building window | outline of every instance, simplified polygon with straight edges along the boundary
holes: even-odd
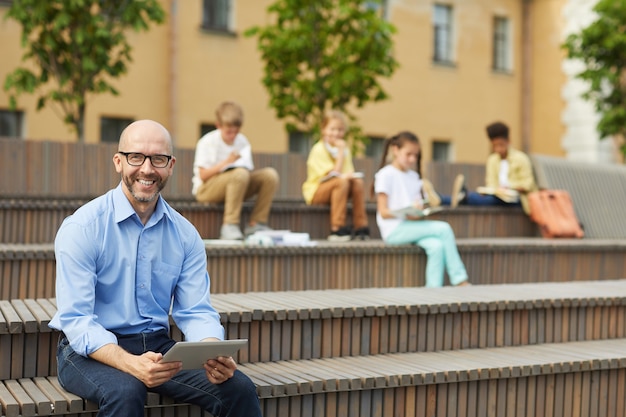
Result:
[[[511,45],[510,22],[508,18],[504,17],[494,17],[493,42],[493,69],[496,71],[504,71],[508,72],[512,70],[512,62]]]
[[[200,134],[199,138],[201,138],[206,134],[212,131],[217,129],[217,127],[215,124],[209,123],[202,123],[200,127]]]
[[[379,16],[386,20],[389,20],[389,9],[388,0],[372,0],[370,1],[365,1],[364,6],[367,10],[372,10],[378,12]]]
[[[23,112],[21,111],[0,110],[0,137],[21,138],[23,137]]]
[[[433,58],[435,62],[442,63],[453,63],[453,32],[452,11],[452,7],[447,5],[435,4],[434,7],[433,21],[434,35],[434,54]]]
[[[130,124],[134,122],[134,119],[123,118],[101,117],[100,126],[100,141],[104,143],[115,143],[119,141],[122,131]]]
[[[289,153],[295,153],[304,155],[308,155],[309,152],[314,143],[314,139],[309,133],[300,131],[290,131],[289,134]]]
[[[203,0],[203,16],[202,27],[209,30],[226,31],[230,31],[230,26],[231,0]]]
[[[382,156],[384,150],[385,138],[381,137],[369,137],[369,140],[366,145],[365,150],[365,156],[373,158],[377,163]]]
[[[451,149],[451,145],[449,141],[434,140],[432,143],[432,161],[448,162],[452,160]]]

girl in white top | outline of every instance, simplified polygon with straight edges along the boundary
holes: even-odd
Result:
[[[421,150],[417,136],[410,132],[402,132],[386,140],[381,166],[375,177],[374,187],[377,203],[377,223],[384,241],[391,244],[416,244],[423,248],[427,254],[426,287],[442,287],[444,282],[444,269],[448,274],[451,285],[468,285],[468,276],[456,245],[454,233],[448,223],[409,216],[399,218],[391,212],[411,206],[423,208],[422,181],[420,177]],[[387,163],[387,155],[390,151],[393,158],[391,163]]]

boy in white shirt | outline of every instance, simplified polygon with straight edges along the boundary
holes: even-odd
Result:
[[[243,121],[243,110],[236,102],[222,102],[216,111],[216,130],[210,132],[199,139],[196,147],[192,193],[199,202],[224,203],[224,216],[219,239],[240,240],[244,237],[240,228],[240,217],[243,201],[256,195],[256,199],[249,223],[244,232],[246,236],[260,230],[270,230],[267,224],[272,201],[277,188],[279,179],[277,171],[271,167],[254,170],[250,142],[240,131]]]

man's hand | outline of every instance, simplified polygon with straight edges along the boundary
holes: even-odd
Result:
[[[163,356],[161,353],[147,352],[139,356],[136,356],[137,360],[135,363],[135,371],[131,373],[138,379],[142,381],[149,388],[158,386],[168,381],[177,373],[182,369],[182,362],[160,362]]]
[[[217,357],[219,358],[209,360],[203,365],[205,370],[206,375],[210,382],[214,384],[220,384],[232,378],[237,367],[236,363],[232,357]]]
[[[148,387],[154,387],[163,384],[172,378],[182,367],[182,362],[159,362],[162,358],[162,353],[148,352],[141,355],[134,355],[126,351],[119,346],[114,344],[107,344],[102,347],[91,354],[90,357],[96,360],[134,376],[141,381]]]

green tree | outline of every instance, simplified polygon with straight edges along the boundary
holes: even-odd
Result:
[[[584,98],[592,101],[600,116],[597,130],[602,138],[613,137],[623,140],[626,133],[626,0],[601,0],[593,7],[598,18],[581,32],[572,34],[568,37],[563,45],[569,58],[581,60],[586,68],[576,76],[588,82],[589,88],[583,95]],[[622,144],[621,151],[626,156],[626,146]]]
[[[37,111],[49,104],[75,132],[79,141],[84,141],[84,119],[87,95],[104,93],[119,94],[111,84],[111,80],[127,72],[127,67],[131,60],[131,48],[124,33],[128,30],[145,31],[151,22],[162,23],[165,18],[165,12],[156,0],[14,0],[6,16],[19,22],[22,27],[21,43],[25,50],[22,61],[34,61],[35,66],[19,67],[5,77],[4,91],[10,92],[10,104],[13,109],[17,106],[16,97],[23,93],[38,94]]]
[[[270,94],[270,105],[275,109],[277,117],[286,121],[288,129],[314,133],[318,131],[324,111],[331,109],[342,110],[352,121],[356,120],[353,110],[362,107],[368,102],[385,100],[389,97],[379,82],[379,77],[390,77],[398,65],[392,54],[392,36],[396,28],[382,17],[382,0],[369,1],[363,0],[277,0],[266,9],[273,23],[262,27],[256,26],[246,31],[246,36],[258,36],[258,46],[265,64],[263,83]],[[355,123],[353,134],[360,139],[360,130]]]

